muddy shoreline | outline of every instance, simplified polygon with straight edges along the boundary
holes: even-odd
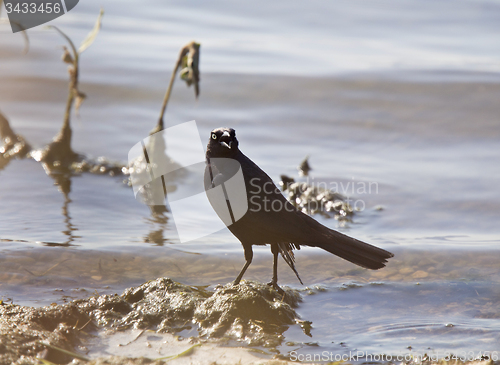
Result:
[[[177,283],[168,278],[159,278],[136,287],[128,288],[120,295],[97,295],[63,304],[57,304],[36,308],[0,302],[0,364],[112,364],[162,364],[173,360],[177,363],[216,363],[293,362],[298,359],[302,362],[316,362],[314,355],[297,357],[281,354],[277,348],[284,340],[283,332],[294,325],[308,335],[313,325],[310,321],[300,318],[296,310],[303,298],[299,291],[284,287],[287,293],[283,296],[267,285],[252,281],[243,281],[238,287],[231,284],[217,286],[214,290]],[[487,357],[469,362],[429,358],[400,362],[407,364],[480,364],[491,365],[500,363]],[[150,354],[146,357],[116,355],[127,354],[131,350],[135,353]],[[141,349],[126,349],[133,344]],[[168,348],[168,356],[153,356],[164,354]],[[192,336],[185,337],[186,332]]]
[[[267,348],[272,352],[277,352],[276,347],[284,340],[282,334],[290,325],[299,325],[307,329],[307,324],[299,318],[295,310],[301,298],[297,291],[288,289],[283,297],[265,284],[249,281],[234,287],[230,284],[219,286],[212,291],[177,283],[168,278],[160,278],[136,287],[126,289],[122,294],[94,296],[87,299],[79,299],[66,304],[35,308],[4,303],[0,304],[0,332],[2,336],[0,363],[5,364],[38,363],[38,358],[59,364],[68,363],[75,358],[85,360],[92,349],[86,347],[90,338],[103,331],[108,333],[130,330],[155,331],[159,333],[169,333],[175,335],[183,331],[195,329],[197,336],[191,336],[188,340],[192,345],[232,341],[242,345]],[[81,353],[84,348],[88,353]]]

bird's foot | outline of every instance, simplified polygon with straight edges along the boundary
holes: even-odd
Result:
[[[273,287],[279,294],[284,295],[285,293],[283,289],[276,283],[278,282],[272,281],[268,283],[267,284],[267,285]]]

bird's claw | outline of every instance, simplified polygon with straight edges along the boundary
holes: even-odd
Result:
[[[267,285],[273,287],[279,294],[284,295],[285,293],[284,291],[276,282],[272,281],[268,283],[267,284]]]

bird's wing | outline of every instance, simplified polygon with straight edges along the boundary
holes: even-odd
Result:
[[[240,161],[243,167],[243,172],[250,177],[259,179],[262,184],[273,184],[274,190],[267,189],[267,192],[260,192],[257,200],[267,198],[270,209],[245,215],[241,222],[246,226],[244,232],[261,231],[263,237],[267,238],[267,243],[289,243],[294,247],[298,248],[303,245],[318,247],[363,267],[373,269],[384,267],[387,260],[394,255],[387,251],[348,236],[324,226],[311,217],[297,210],[280,192],[272,182],[271,178],[255,164],[244,156],[246,160]],[[278,210],[272,209],[273,201],[276,206],[283,205],[284,209]],[[252,209],[251,203],[248,208]]]
[[[304,242],[307,238],[306,232],[302,229],[304,225],[303,217],[310,218],[298,211],[283,195],[268,175],[247,157],[241,154],[240,162],[245,180],[249,204],[247,213],[242,219],[241,225],[244,225],[248,232],[255,232],[254,235],[261,235],[268,238],[268,243],[274,242],[292,244],[292,248],[297,248],[300,241]]]
[[[241,165],[247,190],[247,196],[249,204],[247,213],[240,219],[228,227],[235,236],[244,244],[264,244],[269,243],[288,244],[293,248],[298,248],[303,245],[318,247],[363,267],[373,269],[378,269],[385,266],[387,259],[393,256],[390,252],[350,237],[324,226],[309,216],[299,211],[284,197],[268,175],[247,157],[240,153],[237,160]],[[212,176],[206,183],[210,184],[220,178],[225,179],[227,174],[219,169],[216,175],[212,166]]]

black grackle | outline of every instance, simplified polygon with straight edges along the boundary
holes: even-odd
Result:
[[[238,284],[252,261],[253,256],[252,245],[261,245],[270,244],[274,256],[273,277],[270,283],[277,291],[282,292],[277,283],[277,265],[279,252],[302,283],[294,264],[293,249],[300,249],[300,245],[318,247],[362,267],[375,270],[384,267],[388,259],[394,256],[390,252],[347,236],[324,226],[309,216],[297,210],[281,193],[269,176],[239,150],[239,144],[235,134],[235,130],[230,128],[219,128],[211,132],[206,154],[205,187],[207,191],[224,182],[229,180],[240,166],[246,188],[248,209],[241,218],[228,225],[228,229],[241,241],[244,249],[246,263],[235,280],[234,285]],[[220,217],[220,207],[211,200],[212,205]],[[231,210],[231,201],[227,200],[228,206]],[[226,161],[233,161],[229,165]]]

